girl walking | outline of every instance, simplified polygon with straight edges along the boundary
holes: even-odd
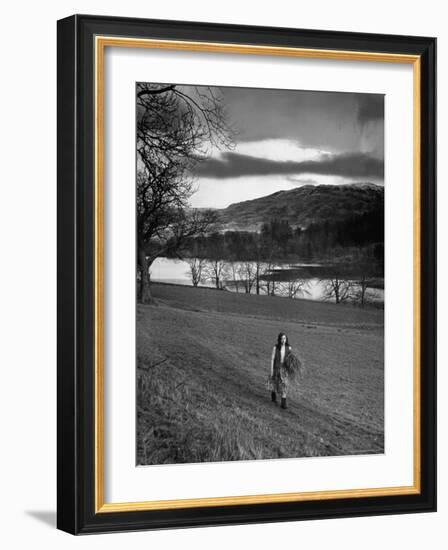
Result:
[[[273,402],[277,403],[277,394],[281,395],[281,408],[287,409],[287,392],[291,381],[297,380],[303,376],[304,372],[304,365],[302,361],[292,353],[292,348],[289,344],[287,335],[281,331],[278,336],[276,345],[273,347],[270,366],[270,375],[268,381],[268,387],[271,392],[271,398]]]
[[[287,391],[289,383],[287,369],[285,361],[290,353],[292,348],[289,344],[287,336],[285,333],[281,332],[278,336],[276,345],[273,347],[271,359],[270,372],[270,380],[271,398],[273,402],[277,402],[277,394],[280,394],[281,398],[281,407],[286,410],[287,406],[286,400],[287,396]]]

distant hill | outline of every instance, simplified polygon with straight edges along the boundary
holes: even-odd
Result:
[[[244,231],[259,231],[263,223],[273,218],[287,220],[291,226],[305,228],[312,223],[343,220],[355,215],[364,214],[376,210],[384,205],[384,187],[370,183],[359,183],[346,185],[308,185],[285,191],[281,191],[259,198],[232,204],[224,209],[218,210],[219,222],[221,231],[233,230]]]

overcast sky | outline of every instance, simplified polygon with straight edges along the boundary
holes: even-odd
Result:
[[[361,182],[384,183],[384,95],[305,91],[273,90],[238,88],[220,88],[230,121],[237,131],[234,150],[213,150],[210,158],[200,163],[196,171],[196,182],[197,192],[191,197],[191,205],[197,207],[225,207],[230,204],[307,184],[341,184]]]

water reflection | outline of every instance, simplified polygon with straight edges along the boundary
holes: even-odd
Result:
[[[319,301],[326,300],[326,288],[328,280],[321,277],[310,276],[314,268],[325,268],[329,271],[329,267],[318,263],[273,264],[261,263],[257,267],[263,273],[260,277],[259,294],[267,294],[267,280],[275,280],[275,295],[282,296],[288,296],[291,291],[291,282],[297,280],[303,280],[305,284],[296,292],[295,297]],[[162,257],[155,260],[150,269],[151,280],[155,282],[162,282],[192,286],[192,279],[190,266],[187,261]],[[243,278],[239,275],[235,275],[235,264],[242,265],[253,273],[256,272],[257,266],[256,262],[232,262],[228,262],[227,271],[223,279],[223,287],[227,290],[235,292],[246,292]],[[384,288],[375,288],[368,286],[366,290],[366,301],[384,302]],[[198,286],[214,288],[216,283],[210,278],[204,276]],[[250,290],[252,294],[256,293],[256,285],[252,284]],[[356,291],[357,281],[350,281]],[[376,287],[382,284],[376,280]]]

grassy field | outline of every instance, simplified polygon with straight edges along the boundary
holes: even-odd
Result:
[[[380,453],[384,452],[384,384],[383,311],[309,301],[265,296],[245,295],[210,289],[158,284],[153,284],[152,291],[157,301],[156,305],[139,305],[137,309],[137,464],[152,464]],[[287,411],[272,403],[266,387],[271,351],[279,331],[285,331],[293,348],[305,361],[306,373],[300,383],[289,390]]]

